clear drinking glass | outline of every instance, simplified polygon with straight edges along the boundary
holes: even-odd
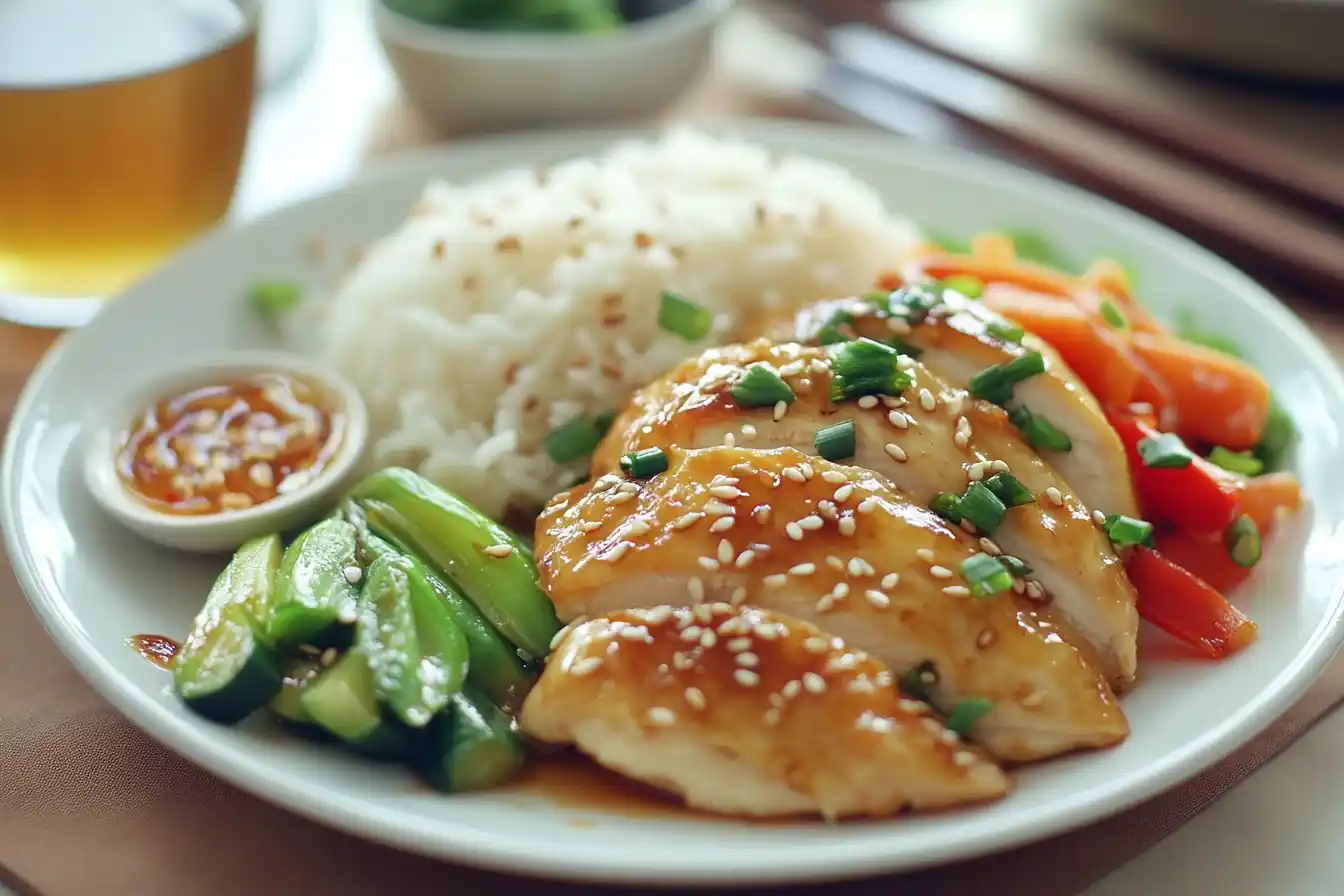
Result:
[[[219,220],[228,208],[239,173],[254,96],[258,0],[3,0],[0,4],[0,318],[42,327],[83,324],[106,300],[186,240]]]

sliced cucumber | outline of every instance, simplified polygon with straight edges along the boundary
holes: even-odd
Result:
[[[282,688],[268,704],[270,711],[281,719],[291,724],[311,726],[317,724],[303,707],[301,699],[307,687],[320,675],[324,668],[317,659],[295,658],[284,662]]]
[[[521,739],[515,732],[510,717],[480,694],[469,688],[452,697],[449,708],[438,714],[427,727],[415,749],[414,760],[417,770],[436,788],[450,792],[481,790],[501,785],[516,775],[526,761],[526,749]]]
[[[345,520],[327,519],[300,534],[285,552],[276,579],[274,605],[269,619],[268,630],[273,642],[290,648],[302,643],[341,646],[349,645],[356,617],[359,589],[347,577],[347,569],[357,569],[355,527]]]
[[[366,658],[358,648],[346,652],[334,665],[324,671],[305,687],[299,699],[300,709],[309,719],[345,742],[358,742],[373,735],[382,723],[382,711],[373,687],[373,676]]]
[[[271,535],[243,544],[217,579],[176,658],[173,669],[175,690],[188,707],[211,720],[226,724],[236,723],[267,703],[281,689],[281,661],[276,649],[259,634],[271,605],[274,579],[282,556],[279,535]]]
[[[462,499],[404,468],[387,468],[364,479],[351,494],[363,506],[371,529],[421,558],[443,581],[456,583],[487,619],[532,660],[547,656],[550,641],[560,627],[552,603],[538,585],[538,574],[530,547],[514,533],[489,518]]]

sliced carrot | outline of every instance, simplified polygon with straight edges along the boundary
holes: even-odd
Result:
[[[1189,440],[1222,445],[1235,450],[1249,449],[1257,443],[1269,414],[1270,390],[1262,376],[1250,365],[1217,351],[1188,343],[1173,336],[1153,333],[1135,333],[1130,343],[1138,357],[1160,377],[1170,391],[1177,422],[1176,431]]]
[[[1220,658],[1239,650],[1255,640],[1258,630],[1254,622],[1235,608],[1211,585],[1158,552],[1141,546],[1134,548],[1126,564],[1126,570],[1137,594],[1137,607],[1141,616],[1211,658]]]
[[[1141,373],[1119,337],[1097,326],[1080,307],[1068,300],[997,284],[986,288],[982,299],[987,306],[1016,322],[1052,346],[1103,405],[1114,404],[1123,405],[1132,401]]]
[[[1287,472],[1279,472],[1247,478],[1240,494],[1240,512],[1249,515],[1263,534],[1273,526],[1281,512],[1289,514],[1296,512],[1302,507],[1303,501],[1301,486],[1295,475]]]
[[[1253,569],[1239,565],[1233,561],[1220,536],[1199,536],[1187,530],[1176,530],[1156,536],[1156,546],[1165,557],[1221,592],[1232,591],[1249,577]]]
[[[1069,297],[1076,285],[1073,278],[1056,270],[1035,263],[1020,261],[1001,264],[963,257],[944,256],[915,260],[902,267],[902,272],[909,280],[924,276],[939,280],[954,276],[972,276],[987,284],[1010,284],[1029,290],[1062,297]]]

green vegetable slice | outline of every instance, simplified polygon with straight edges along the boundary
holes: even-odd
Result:
[[[1179,437],[1171,432],[1158,435],[1140,440],[1136,446],[1143,465],[1150,468],[1185,468],[1193,462],[1194,456]]]
[[[1013,576],[1007,567],[997,558],[985,553],[977,553],[962,563],[960,571],[967,582],[972,593],[978,597],[988,597],[1012,589]]]
[[[1013,344],[1019,344],[1025,335],[1025,328],[1000,321],[991,321],[986,326],[986,330],[989,334],[1002,341]]]
[[[750,366],[744,375],[730,391],[737,403],[743,408],[768,407],[773,406],[782,401],[790,405],[796,397],[792,389],[775,371],[765,364],[758,363]]]
[[[713,314],[709,309],[674,292],[664,291],[661,295],[658,323],[661,328],[678,336],[689,342],[696,342],[708,336],[713,326]]]
[[[972,377],[969,384],[969,390],[975,396],[999,405],[1007,404],[1012,398],[1013,388],[1017,383],[1044,372],[1046,368],[1045,360],[1041,352],[1035,351],[1027,353],[1008,362],[981,370]]]
[[[836,402],[868,395],[898,395],[912,384],[913,378],[899,367],[900,352],[891,346],[866,338],[860,338],[837,346],[830,350],[831,363],[835,373],[831,388],[831,399]]]
[[[1260,474],[1263,470],[1265,465],[1263,461],[1252,452],[1234,452],[1221,446],[1214,446],[1207,459],[1212,463],[1226,470],[1245,476],[1254,476]]]
[[[948,714],[945,725],[948,729],[964,737],[968,734],[973,724],[993,709],[993,701],[983,697],[967,697],[959,701]]]
[[[652,477],[667,470],[669,465],[668,459],[664,451],[659,446],[626,454],[620,460],[620,467],[627,476],[634,479],[643,479]]]
[[[1120,547],[1151,544],[1154,527],[1152,523],[1124,515],[1108,514],[1104,516],[1103,530],[1114,545]]]
[[[985,480],[985,486],[998,497],[1003,504],[1009,508],[1034,502],[1034,495],[1014,476],[1009,472],[999,472]]]
[[[955,524],[961,522],[962,516],[958,508],[960,500],[960,496],[953,492],[945,491],[936,494],[930,503],[930,509],[941,517]]]
[[[831,461],[838,462],[853,457],[856,447],[855,427],[852,420],[846,420],[820,429],[815,434],[814,443],[817,454]]]
[[[973,524],[980,533],[991,537],[1005,517],[1007,507],[983,482],[976,482],[971,484],[958,501],[957,509],[963,518]]]
[[[1260,533],[1253,519],[1244,513],[1225,531],[1224,542],[1231,560],[1243,567],[1253,567],[1260,561],[1262,550],[1262,541]]]
[[[1022,433],[1029,443],[1035,447],[1051,451],[1066,452],[1072,450],[1072,442],[1068,434],[1057,428],[1044,416],[1035,414],[1025,407],[1017,407],[1008,409],[1009,419]]]
[[[932,661],[925,661],[908,670],[901,678],[899,682],[899,689],[910,697],[927,702],[931,700],[931,689],[937,686],[939,680],[935,665]]]
[[[600,426],[598,421],[592,418],[580,416],[552,430],[543,441],[543,446],[549,456],[558,463],[567,463],[589,455],[596,449],[605,434],[606,426]]]

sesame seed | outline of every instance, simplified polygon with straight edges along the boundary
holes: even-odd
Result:
[[[1003,552],[996,542],[987,537],[981,537],[979,542],[983,550],[992,556],[1001,556]]]
[[[610,498],[609,503],[613,505],[624,503],[637,497],[634,493],[626,491],[618,491]]]
[[[815,694],[819,694],[826,691],[826,681],[822,676],[814,672],[808,671],[802,676],[803,686],[807,691]]]
[[[887,318],[887,326],[890,331],[897,335],[909,335],[912,329],[908,320],[902,316],[896,315]]]
[[[702,580],[697,576],[693,576],[688,579],[686,584],[688,593],[695,603],[699,603],[703,601],[705,596],[704,586]]]
[[[709,531],[713,533],[717,533],[726,531],[732,528],[735,523],[734,517],[726,516],[717,519],[710,527]]]
[[[670,726],[676,722],[676,715],[674,711],[666,707],[656,706],[649,709],[646,714],[647,720],[650,724],[661,727]]]
[[[988,628],[981,631],[977,637],[976,642],[977,646],[983,649],[992,645],[996,639],[996,634],[994,630]]]
[[[737,586],[730,595],[730,604],[735,607],[739,606],[745,601],[748,592],[746,586]]]
[[[982,480],[984,476],[984,469],[979,463],[973,464],[968,468],[967,473],[969,480],[973,482],[977,482]]]
[[[1032,581],[1028,581],[1025,585],[1026,592],[1029,597],[1036,600],[1043,600],[1045,596],[1044,588],[1038,582]]]
[[[845,569],[845,562],[839,557],[835,555],[828,555],[825,559],[826,564],[835,570],[843,572]]]
[[[629,534],[637,536],[647,534],[651,529],[648,523],[642,518],[636,517],[630,523],[627,530]]]
[[[783,475],[792,481],[800,483],[807,481],[801,472],[795,467],[790,466],[783,469]]]
[[[904,712],[915,714],[922,714],[926,709],[926,705],[919,701],[901,697],[898,700],[897,705]]]
[[[628,481],[622,481],[615,486],[619,492],[625,492],[634,494],[640,492],[640,487],[637,483]]]
[[[858,406],[863,409],[871,409],[876,407],[879,403],[877,397],[870,395],[864,395],[859,398],[857,402]]]
[[[777,725],[781,718],[781,713],[779,709],[773,707],[764,713],[762,718],[763,724],[769,727],[773,727]]]
[[[803,529],[809,531],[815,531],[820,530],[824,524],[823,518],[815,514],[811,514],[797,521],[799,526]]]
[[[834,520],[838,518],[839,512],[834,502],[823,499],[817,503],[817,510],[824,518]]]
[[[733,485],[716,485],[709,488],[709,493],[715,497],[727,500],[733,500],[745,494]]]
[[[513,546],[508,544],[496,544],[484,548],[483,552],[491,557],[502,558],[510,556],[514,551]]]
[[[626,625],[618,630],[619,637],[628,640],[640,640],[651,641],[651,638],[646,627],[641,625]]]
[[[907,459],[907,454],[900,446],[893,443],[889,443],[884,446],[885,453],[894,460],[898,462],[905,462]]]
[[[620,559],[631,547],[633,543],[626,541],[621,541],[616,544],[608,553],[604,558],[608,562],[614,562]]]
[[[816,602],[815,607],[816,611],[823,613],[828,612],[834,607],[835,599],[828,594],[823,596]]]
[[[1009,467],[1005,461],[1001,460],[995,460],[990,463],[990,468],[992,472],[1009,472]]]
[[[969,443],[969,438],[965,433],[957,432],[954,436],[954,445],[960,449],[964,449],[968,447]]]
[[[862,514],[869,514],[875,511],[879,504],[878,499],[871,497],[867,497],[858,504],[857,511]]]
[[[720,564],[731,564],[735,558],[736,553],[731,543],[726,539],[721,539],[718,545],[717,552],[717,558]]]
[[[679,670],[688,670],[693,668],[695,664],[694,659],[689,655],[679,651],[673,654],[673,667]]]
[[[968,588],[958,585],[951,585],[945,587],[942,589],[944,593],[950,596],[961,597],[969,596],[970,592]]]
[[[750,637],[744,636],[739,636],[731,639],[724,643],[726,647],[730,652],[736,653],[748,650],[753,646],[753,641]]]
[[[711,498],[705,505],[705,512],[714,516],[730,516],[735,514],[734,508],[722,502],[715,498]]]
[[[890,598],[880,590],[870,589],[864,592],[866,598],[875,608],[884,609],[890,606]]]
[[[802,692],[802,684],[800,680],[792,679],[783,685],[780,691],[780,695],[786,700],[790,700],[795,698]]]
[[[1057,487],[1051,486],[1046,489],[1045,494],[1052,504],[1058,506],[1062,506],[1065,501],[1061,492]]]
[[[1030,708],[1040,705],[1043,701],[1043,694],[1037,691],[1033,691],[1020,698],[1019,702],[1022,706]]]
[[[978,531],[974,524],[968,519],[964,519],[957,525],[970,535],[976,535]]]
[[[786,526],[786,533],[791,540],[800,541],[804,538],[804,531],[798,522],[791,521]]]
[[[717,635],[712,629],[706,628],[702,633],[700,639],[700,646],[704,649],[709,649],[715,646],[717,642]]]
[[[953,577],[953,572],[949,569],[940,565],[935,565],[930,568],[929,572],[932,577],[940,579],[949,579]]]
[[[747,549],[738,555],[734,564],[739,569],[747,567],[754,559],[756,555],[755,551],[751,549]]]
[[[601,666],[603,661],[601,657],[586,657],[571,665],[568,670],[569,674],[576,677],[583,677],[588,675],[595,671]]]
[[[888,590],[894,589],[898,585],[900,578],[898,573],[893,572],[887,574],[881,579],[881,589]]]
[[[1020,579],[1014,579],[1012,587],[1013,592],[1018,595],[1024,594],[1025,590],[1025,583]]]
[[[688,705],[697,710],[703,710],[706,706],[706,700],[702,691],[695,687],[687,687],[684,692],[684,697]]]
[[[766,576],[762,579],[762,583],[769,588],[778,588],[788,583],[786,574],[774,574]]]
[[[556,649],[559,645],[569,633],[572,627],[571,625],[566,625],[556,632],[550,642],[549,647],[552,650]],[[309,645],[300,645],[301,649]]]
[[[829,639],[818,636],[810,636],[803,643],[804,650],[813,653],[821,653],[826,652],[829,648]]]
[[[954,754],[953,759],[954,764],[961,767],[968,767],[976,763],[976,757],[972,753],[964,751],[959,751]]]
[[[349,584],[357,584],[363,579],[363,573],[360,567],[351,565],[342,570],[344,577]]]
[[[888,409],[892,409],[904,407],[908,402],[903,397],[883,395],[880,399],[884,407]]]
[[[931,412],[935,410],[937,405],[934,397],[930,391],[926,388],[921,388],[919,394],[919,401],[922,408],[926,411]]]
[[[936,558],[934,552],[930,549],[926,547],[917,549],[916,556],[920,559],[928,563],[934,563]]]
[[[872,693],[876,690],[873,683],[867,676],[863,676],[852,679],[847,686],[848,691],[860,693]]]
[[[838,503],[843,503],[851,497],[854,491],[854,486],[848,483],[839,487],[834,494],[834,500]]]
[[[700,635],[703,630],[699,625],[689,625],[681,631],[681,639],[686,642],[695,642],[699,640]]]
[[[799,465],[799,468],[806,480],[811,480],[814,476],[814,470],[810,463],[804,462]]]
[[[767,522],[769,518],[771,509],[769,505],[761,505],[755,509],[753,516],[758,523],[763,524]]]
[[[731,448],[735,447],[735,438],[732,432],[728,432],[724,434],[723,441],[723,445],[726,447]]]
[[[816,565],[811,562],[805,562],[794,566],[790,568],[789,573],[798,576],[806,576],[815,573],[816,569]]]
[[[848,564],[847,568],[851,576],[859,577],[875,575],[875,571],[871,564],[862,558],[856,556],[851,558]]]
[[[698,562],[701,567],[710,571],[717,571],[720,567],[718,560],[712,557],[706,556],[698,557]]]
[[[821,477],[823,481],[832,484],[837,484],[844,483],[847,478],[845,474],[836,470],[828,470],[821,473]]]
[[[833,588],[831,594],[832,597],[837,600],[843,599],[848,596],[850,589],[849,585],[844,582],[838,582]]]
[[[735,662],[740,666],[746,668],[753,668],[759,665],[760,659],[755,653],[747,652],[741,652],[736,655]]]
[[[788,405],[785,401],[781,400],[774,405],[772,417],[775,422],[781,421],[785,415],[788,409]]]
[[[743,437],[749,441],[755,439],[757,435],[757,431],[755,426],[749,423],[744,423],[740,429]]]
[[[890,410],[887,416],[888,421],[898,429],[904,430],[909,428],[909,420],[903,412],[898,410]]]
[[[334,664],[338,656],[338,652],[335,647],[327,647],[322,653],[320,657],[321,666],[328,667]]]
[[[755,672],[748,669],[739,668],[734,671],[734,679],[743,686],[752,687],[758,684],[760,680],[760,676]]]
[[[843,516],[838,523],[838,528],[841,535],[846,537],[854,535],[856,528],[855,519],[851,516]]]
[[[1091,515],[1094,523],[1099,526],[1104,526],[1105,522],[1105,514],[1098,510],[1094,510]]]
[[[704,518],[705,514],[696,512],[690,512],[683,515],[671,524],[673,529],[685,529],[692,525],[700,519]]]

